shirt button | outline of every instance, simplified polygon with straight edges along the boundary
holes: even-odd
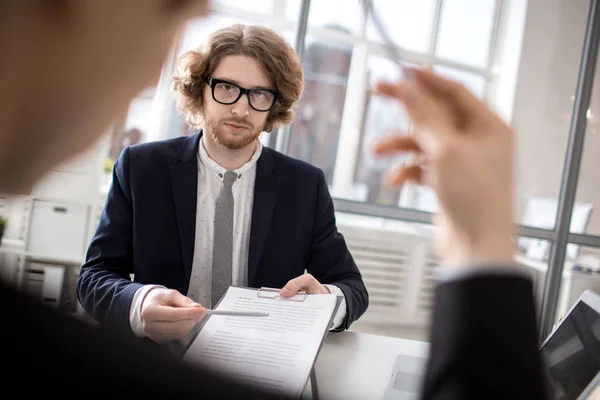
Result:
[[[218,176],[221,178],[223,178],[223,174],[219,173]]]

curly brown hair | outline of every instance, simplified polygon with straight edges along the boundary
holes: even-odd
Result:
[[[273,128],[290,123],[293,118],[292,107],[299,98],[303,89],[304,75],[302,66],[293,48],[279,35],[271,29],[261,26],[248,26],[241,24],[236,24],[229,27],[215,31],[198,51],[190,51],[182,55],[179,62],[180,73],[173,77],[173,90],[178,93],[177,106],[185,115],[187,123],[196,128],[201,125],[206,78],[214,71],[224,57],[231,55],[241,55],[253,58],[259,62],[267,76],[271,79],[279,95],[275,105],[270,111],[265,124],[264,131],[270,132]]]

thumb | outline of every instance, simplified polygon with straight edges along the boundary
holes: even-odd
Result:
[[[291,297],[297,294],[299,290],[306,289],[310,289],[311,280],[315,279],[309,274],[305,274],[288,281],[287,283],[280,291],[280,295],[285,298]]]
[[[296,294],[296,293],[298,289],[293,288],[289,283],[287,285],[283,287],[280,291],[280,295],[285,298],[287,298],[291,297]]]

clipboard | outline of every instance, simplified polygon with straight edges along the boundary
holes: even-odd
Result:
[[[333,322],[341,304],[343,297],[336,295],[336,302],[332,313],[316,353],[312,367],[309,374],[306,378],[304,393],[306,390],[306,386],[310,381],[312,397],[314,400],[318,399],[318,389],[314,363],[318,357],[329,332],[333,329]],[[210,320],[211,316],[204,318],[195,326],[185,339],[181,339],[187,342],[179,349],[180,353],[179,358],[183,357],[193,343],[205,324]],[[280,289],[267,287],[255,288],[244,286],[240,286],[232,285],[231,287],[254,290],[256,291],[256,296],[262,298],[271,299],[282,298],[279,294]],[[292,301],[303,302],[310,294],[302,291],[289,298],[285,298],[285,301]],[[212,309],[217,309],[223,298],[222,297]]]
[[[283,297],[279,295],[281,289],[273,288],[262,287],[257,290],[257,297],[270,299],[281,298],[283,299]],[[308,295],[305,291],[299,291],[297,294],[289,298],[285,298],[286,301],[294,301],[303,302]]]

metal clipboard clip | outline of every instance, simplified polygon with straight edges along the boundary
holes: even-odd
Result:
[[[293,301],[302,302],[306,299],[307,295],[308,295],[306,291],[300,291],[295,295],[289,298],[284,298],[279,294],[281,289],[260,287],[257,292],[257,297],[271,299],[280,298],[287,301]]]

